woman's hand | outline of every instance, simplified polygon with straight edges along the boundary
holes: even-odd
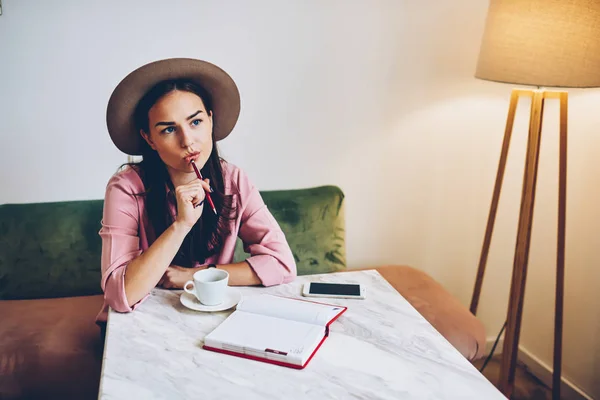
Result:
[[[209,179],[202,180],[196,179],[187,184],[178,186],[176,189],[177,213],[176,221],[190,231],[203,212],[205,194],[205,190],[210,191]]]
[[[157,285],[166,289],[182,289],[186,282],[193,279],[193,274],[199,270],[206,267],[192,268],[186,268],[174,265],[170,265]]]

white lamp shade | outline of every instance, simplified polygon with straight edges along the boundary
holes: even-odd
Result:
[[[488,13],[475,76],[482,79],[517,84],[560,87],[600,87],[600,0],[490,0]]]

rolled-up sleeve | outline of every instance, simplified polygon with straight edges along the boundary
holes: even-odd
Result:
[[[102,240],[101,274],[101,284],[106,303],[114,310],[120,312],[131,312],[148,297],[146,296],[130,308],[125,291],[125,274],[128,263],[141,254],[139,234],[139,213],[137,200],[130,182],[117,174],[109,182],[106,188],[104,203],[103,216],[99,233]]]
[[[294,280],[297,274],[295,260],[284,234],[279,225],[265,204],[258,190],[250,181],[244,173],[240,170],[237,184],[240,196],[241,220],[239,236],[243,243],[245,252],[251,255],[246,260],[256,273],[264,286],[270,286],[290,282]]]

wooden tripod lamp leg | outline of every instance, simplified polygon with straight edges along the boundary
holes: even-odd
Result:
[[[505,132],[484,240],[479,262],[476,280],[470,307],[470,311],[475,315],[477,311],[500,195],[517,105],[520,96],[532,97],[528,142],[516,244],[511,282],[506,331],[500,375],[499,388],[507,397],[511,397],[513,391],[523,308],[534,207],[544,105],[546,98],[558,98],[560,102],[560,130],[557,251],[555,322],[553,378],[553,400],[560,400],[562,341],[563,311],[564,296],[566,193],[567,141],[568,92],[535,91],[516,89],[512,91]]]
[[[504,136],[493,193],[485,234],[482,250],[479,262],[477,275],[471,302],[470,310],[473,315],[476,315],[479,300],[490,246],[502,185],[503,179],[510,143],[520,91],[516,89],[512,91]]]
[[[523,304],[524,292],[532,223],[540,144],[544,101],[544,92],[514,89],[512,93],[503,144],[485,236],[479,264],[475,286],[470,308],[472,313],[476,314],[496,215],[507,158],[517,105],[519,97],[523,95],[532,97],[527,156],[526,161],[516,246],[507,319],[507,332],[505,336],[504,351],[502,362],[499,388],[507,397],[511,396],[513,389]]]
[[[564,291],[565,247],[566,195],[567,148],[568,92],[560,92],[560,131],[559,154],[559,179],[558,202],[557,264],[556,279],[554,349],[552,396],[553,400],[560,400],[561,372],[562,340],[563,314]]]
[[[532,100],[526,160],[516,245],[507,319],[507,323],[501,369],[499,388],[510,399],[513,390],[520,332],[528,262],[535,197],[542,123],[544,104],[544,91],[534,91]]]

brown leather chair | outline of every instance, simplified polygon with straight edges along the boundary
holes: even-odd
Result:
[[[11,399],[97,399],[103,349],[103,341],[100,334],[100,328],[94,323],[95,317],[102,306],[103,300],[102,295],[48,299],[24,300],[8,300],[0,301],[0,399],[4,400]]]

